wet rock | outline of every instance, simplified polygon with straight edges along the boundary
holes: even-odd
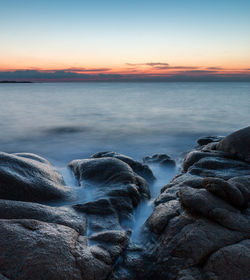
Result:
[[[189,187],[184,187],[180,189],[179,193],[180,199],[183,205],[185,205],[188,209],[192,210],[209,218],[210,216],[211,210],[218,208],[221,208],[230,211],[235,212],[239,211],[219,198],[215,196],[209,192],[203,189],[197,189],[199,190]]]
[[[226,137],[216,145],[217,150],[223,151],[229,153],[229,154],[238,158],[245,161],[250,162],[250,140],[249,142],[250,136],[250,126],[247,127],[242,129],[235,132],[231,134]]]
[[[141,200],[148,199],[150,195],[149,189],[146,181],[136,173],[132,169],[128,164],[115,157],[98,157],[89,159],[72,161],[70,165],[76,177],[81,185],[88,184],[90,188],[94,184],[97,191],[96,191],[90,202],[78,204],[73,206],[75,210],[86,213],[88,221],[88,239],[90,243],[105,251],[110,257],[113,266],[116,263],[118,258],[123,254],[126,248],[134,220],[134,208],[138,205]]]
[[[229,180],[231,178],[238,176],[245,176],[250,174],[250,165],[242,161],[234,160],[231,159],[214,156],[215,157],[206,157],[201,159],[197,162],[192,165],[188,170],[190,174],[203,177],[217,177],[221,178],[225,180]]]
[[[125,231],[117,230],[111,230],[107,231],[104,231],[97,233],[94,234],[89,237],[90,240],[99,241],[106,242],[104,243],[109,243],[122,246],[125,246],[128,241],[128,237]]]
[[[92,184],[96,184],[98,189],[102,189],[101,196],[95,197],[93,201],[83,204],[74,206],[76,209],[97,215],[106,214],[118,213],[118,216],[125,216],[130,214],[141,199],[150,197],[150,192],[147,184],[144,179],[133,172],[129,165],[118,159],[114,158],[95,158],[89,159],[72,161],[70,165],[76,177],[79,181],[79,183],[84,184],[85,179]]]
[[[134,184],[138,186],[143,194],[147,197],[150,195],[147,183],[144,179],[133,172],[129,165],[120,160],[115,158],[111,158],[107,157],[107,158],[96,158],[91,159],[75,160],[70,163],[69,166],[73,171],[80,184],[84,180],[103,185]]]
[[[175,167],[176,164],[174,160],[170,158],[167,154],[154,154],[151,156],[147,156],[143,158],[143,162],[150,164],[158,163],[159,164],[163,166],[174,167]]]
[[[187,154],[184,160],[183,165],[183,170],[186,172],[190,166],[194,165],[194,163],[198,162],[200,159],[210,157],[215,157],[217,155],[218,157],[218,154],[216,154],[212,152],[204,152],[195,150]]]
[[[157,261],[156,265],[159,279],[165,279],[164,276],[168,279],[176,279],[176,277],[181,270],[193,268],[198,268],[203,266],[204,261],[206,261],[213,252],[225,246],[236,243],[247,237],[248,234],[230,230],[204,219],[196,219],[196,222],[185,225],[177,232],[175,231],[175,236],[169,235],[172,232],[171,227],[176,226],[176,223],[170,223],[166,229],[161,244],[157,248]],[[181,217],[177,217],[177,219],[181,219]],[[167,233],[167,231],[171,232]]]
[[[205,266],[205,271],[207,275],[207,279],[212,280],[233,280],[237,279],[244,280],[248,280],[250,275],[250,239],[248,239],[232,245],[226,246],[220,249],[210,256],[208,261]]]
[[[220,136],[208,136],[204,137],[200,137],[197,141],[197,142],[200,146],[207,145],[207,144],[221,141],[224,137]]]
[[[11,154],[0,152],[0,199],[17,200],[38,202],[61,199],[66,199],[70,197],[70,191],[65,185],[62,177],[48,161],[38,156],[31,154]]]
[[[67,226],[74,229],[82,235],[86,235],[86,219],[83,215],[79,215],[79,213],[77,213],[72,209],[68,207],[52,207],[43,205],[36,203],[6,200],[0,200],[0,219],[33,219],[45,222],[58,224]]]
[[[148,219],[146,222],[146,224],[150,229],[153,233],[160,234],[168,224],[169,220],[178,215],[179,215],[180,209],[180,203],[176,200],[172,200],[170,201],[165,203],[161,203],[160,205],[156,207],[153,213]]]
[[[219,178],[207,177],[203,179],[202,183],[203,187],[209,191],[209,192],[213,193],[217,196],[227,201],[236,207],[243,207],[245,204],[245,200],[243,195],[239,189],[233,185],[224,180]]]
[[[152,171],[151,170],[147,165],[133,159],[132,158],[119,153],[108,151],[104,152],[98,152],[91,156],[92,158],[96,158],[109,157],[116,158],[128,164],[133,170],[133,171],[146,180],[150,182],[152,182],[156,179],[155,178]]]
[[[89,202],[81,204],[77,204],[73,206],[73,208],[79,211],[91,214],[96,214],[103,215],[110,214],[114,214],[115,212],[109,200],[104,198],[91,202]]]
[[[77,280],[106,279],[111,270],[111,266],[105,262],[96,257],[86,245],[86,241],[74,230],[66,226],[56,224],[46,223],[34,220],[0,220],[0,271],[6,278],[21,280],[35,279],[39,280],[46,279],[71,279]]]
[[[250,166],[245,157],[239,156],[241,149],[234,153],[229,149],[214,149],[226,140],[210,138],[199,141],[202,146],[187,155],[184,161],[182,172],[174,178],[168,185],[164,186],[159,196],[155,201],[155,207],[153,212],[147,220],[146,224],[147,234],[142,235],[142,250],[129,256],[128,251],[120,266],[120,272],[117,267],[112,279],[119,279],[118,275],[123,275],[123,279],[141,279],[196,280],[207,279],[211,280],[230,279],[246,279],[250,277],[249,249],[250,227]],[[245,133],[240,135],[242,143],[250,143],[250,137]],[[148,264],[145,268],[140,266],[141,260]],[[242,150],[247,151],[246,145]],[[132,264],[138,262],[138,266]]]

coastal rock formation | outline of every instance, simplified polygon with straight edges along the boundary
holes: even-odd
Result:
[[[150,198],[150,193],[148,185],[145,179],[137,175],[129,165],[116,157],[93,157],[89,159],[77,160],[72,161],[69,165],[78,180],[80,185],[89,187],[95,190],[91,201],[73,206],[76,210],[87,214],[88,220],[89,232],[88,239],[90,244],[94,244],[106,252],[110,259],[113,266],[127,247],[134,220],[133,212],[135,208],[141,200]]]
[[[167,154],[154,154],[151,156],[147,156],[143,158],[143,162],[148,164],[152,164],[157,163],[163,166],[168,167],[174,167],[176,164],[174,160],[170,158]]]
[[[128,164],[133,170],[133,171],[146,180],[150,182],[153,182],[155,179],[153,173],[147,165],[133,159],[132,158],[119,153],[107,151],[108,152],[98,152],[91,156],[93,158],[112,157],[116,158]]]
[[[220,280],[237,279],[246,280],[250,278],[250,168],[248,161],[248,156],[250,140],[249,127],[229,135],[220,142],[206,142],[200,147],[186,156],[183,165],[183,171],[172,180],[169,184],[162,188],[162,192],[155,201],[155,207],[153,212],[147,220],[142,233],[142,251],[138,254],[134,263],[144,260],[147,265],[143,267],[134,265],[129,260],[132,254],[127,251],[120,268],[113,273],[112,279],[172,279],[182,280],[186,279],[199,280]],[[125,270],[130,274],[121,274]]]
[[[64,185],[62,177],[48,161],[33,154],[0,154],[0,279],[7,280],[49,279],[62,280],[132,280],[152,279],[169,280],[248,280],[250,276],[250,179],[249,146],[250,141],[249,127],[222,138],[205,139],[199,142],[199,147],[185,156],[183,170],[162,188],[161,192],[154,202],[153,210],[142,227],[138,238],[134,238],[133,232],[136,221],[135,209],[150,199],[150,181],[147,176],[152,179],[153,175],[149,167],[126,156],[111,152],[98,153],[87,159],[74,160],[69,165],[79,184],[78,188],[91,196],[64,204],[66,198],[72,197],[73,190]],[[61,206],[48,206],[51,200],[61,201]]]
[[[250,126],[249,126],[245,128],[237,131],[233,133],[226,137],[216,145],[216,149],[222,151],[226,152],[235,157],[245,161],[250,162],[250,140],[249,142],[250,136]]]
[[[48,161],[36,155],[25,153],[11,154],[0,152],[0,199],[16,200],[37,202],[69,198],[70,194],[69,190],[65,185],[62,177]]]

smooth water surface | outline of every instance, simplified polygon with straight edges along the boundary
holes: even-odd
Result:
[[[153,153],[166,153],[176,157],[194,146],[197,138],[204,135],[224,135],[243,127],[249,125],[250,113],[250,83],[36,83],[32,84],[0,84],[0,125],[1,129],[0,150],[7,152],[31,152],[36,153],[50,160],[57,165],[63,166],[73,159],[86,157],[98,151],[110,150],[124,153],[137,159]]]

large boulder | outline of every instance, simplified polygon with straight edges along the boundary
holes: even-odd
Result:
[[[8,279],[25,280],[35,279],[38,280],[52,279],[59,280],[83,280],[106,279],[111,271],[112,267],[110,263],[110,256],[102,250],[91,246],[87,246],[86,239],[73,229],[63,225],[43,222],[29,219],[30,220],[0,220],[0,273]]]
[[[143,158],[143,162],[149,164],[155,164],[155,163],[159,164],[164,167],[175,167],[176,163],[175,162],[171,157],[166,154],[154,154],[151,156],[147,156]]]
[[[84,235],[86,234],[86,230],[87,222],[85,216],[78,213],[70,207],[52,207],[36,203],[18,201],[8,200],[0,200],[0,219],[33,219],[45,222],[58,224],[67,226],[74,229],[81,234]]]
[[[73,160],[69,165],[76,177],[80,184],[84,184],[84,182],[89,182],[93,184],[96,184],[103,188],[103,192],[112,192],[112,196],[119,195],[120,191],[124,190],[127,191],[127,186],[133,185],[136,186],[140,194],[146,198],[150,198],[150,194],[147,182],[141,177],[136,174],[129,165],[122,161],[116,158],[106,157],[108,158],[96,158],[77,160]]]
[[[25,154],[10,154],[2,152],[0,154],[0,199],[17,200],[38,202],[61,199],[66,199],[70,197],[70,191],[65,185],[61,174],[46,160],[36,155],[24,153]]]
[[[239,130],[229,135],[222,140],[216,145],[216,149],[222,151],[226,152],[233,156],[245,161],[250,162],[250,126],[247,127]]]
[[[130,157],[127,156],[119,153],[108,151],[104,152],[99,152],[92,155],[91,158],[95,158],[110,157],[116,158],[128,164],[133,170],[133,171],[146,180],[150,182],[154,181],[155,179],[153,173],[149,167],[145,164],[135,160]]]

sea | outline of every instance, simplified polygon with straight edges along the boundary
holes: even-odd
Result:
[[[19,84],[0,84],[0,150],[6,152],[30,152],[38,154],[50,160],[57,165],[64,165],[73,159],[80,158],[85,158],[98,151],[114,151],[125,154],[139,160],[143,157],[157,153],[166,153],[175,158],[195,147],[197,138],[210,135],[218,135],[222,136],[249,125],[250,119],[250,83],[217,82],[181,83],[96,83],[41,83]]]

